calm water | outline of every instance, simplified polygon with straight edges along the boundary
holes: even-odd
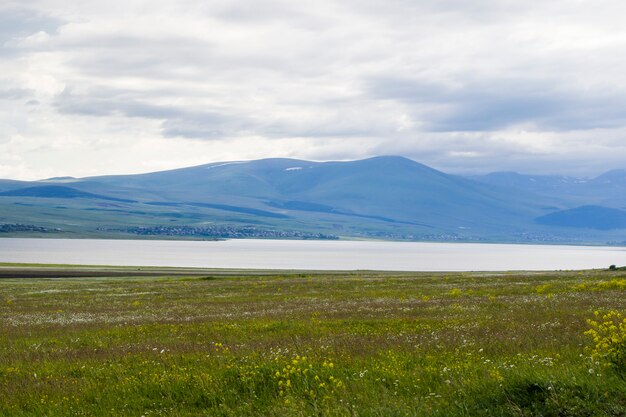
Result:
[[[410,271],[460,271],[539,270],[605,268],[612,264],[626,265],[626,247],[547,246],[535,245],[435,243],[331,241],[230,240],[224,241],[156,241],[134,240],[47,239],[1,238],[0,243],[0,262],[156,266],[231,268],[345,270],[363,269]]]

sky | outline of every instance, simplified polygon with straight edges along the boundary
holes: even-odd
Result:
[[[0,178],[25,179],[147,172],[219,161],[288,157],[315,160],[349,160],[381,155],[402,155],[446,172],[472,174],[496,171],[593,176],[612,168],[626,168],[626,3],[619,0],[549,0],[538,2],[499,0],[318,0],[314,2],[279,0],[166,0],[78,0],[0,0]]]

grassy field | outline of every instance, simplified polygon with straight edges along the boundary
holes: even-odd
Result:
[[[13,266],[2,266],[0,285],[0,416],[514,416],[626,416],[626,322],[620,331],[618,313],[626,311],[626,272],[620,271],[521,273],[295,273],[153,269],[148,276],[133,276],[145,270],[115,268],[111,278],[106,276],[111,269]],[[71,270],[71,277],[62,278],[64,269]]]

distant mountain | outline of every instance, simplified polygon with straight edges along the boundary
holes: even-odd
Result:
[[[617,208],[626,208],[626,170],[613,170],[596,177],[588,178],[552,175],[548,176],[519,174],[514,172],[498,172],[480,176],[468,177],[482,183],[493,186],[505,187],[519,191],[529,192],[552,200],[552,204],[564,208],[570,208],[583,205],[596,205]]]
[[[576,208],[557,212],[542,216],[536,219],[537,223],[547,225],[554,226],[580,228],[589,228],[602,230],[621,229],[626,229],[626,211],[622,210],[596,206],[582,206]]]
[[[621,187],[626,186],[626,170],[617,169],[619,170],[612,170],[605,173],[593,179],[593,183],[597,184],[601,184],[617,186]]]
[[[132,194],[139,199],[149,199],[155,196],[169,202],[226,204],[232,206],[243,206],[278,212],[298,218],[298,212],[331,214],[338,218],[345,216],[361,219],[375,219],[390,223],[406,223],[427,227],[444,226],[448,228],[488,226],[494,223],[493,211],[498,211],[498,217],[517,218],[520,212],[532,212],[536,209],[512,204],[509,197],[505,199],[491,188],[464,178],[446,174],[403,157],[378,157],[359,161],[321,163],[289,159],[268,159],[256,161],[220,163],[142,175],[89,178],[90,188],[94,182],[113,187],[108,192],[128,194],[129,190],[141,190],[141,194]]]
[[[581,234],[579,227],[552,221],[535,220],[551,214],[590,204],[618,209],[621,198],[618,172],[590,180],[553,176],[529,176],[513,173],[499,173],[470,178],[447,174],[403,157],[383,156],[358,161],[336,162],[315,162],[282,158],[214,163],[181,169],[135,175],[122,175],[81,178],[63,177],[31,182],[0,180],[0,223],[32,225],[57,229],[79,236],[121,236],[146,227],[172,236],[188,235],[194,231],[218,230],[217,226],[249,231],[251,226],[262,230],[251,235],[272,236],[272,230],[283,231],[283,236],[328,236],[450,241],[509,241],[556,242],[605,241],[617,237],[606,231]],[[604,204],[604,199],[612,199],[611,204]],[[602,185],[589,186],[592,181]]]

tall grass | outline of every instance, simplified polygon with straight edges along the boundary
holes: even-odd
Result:
[[[626,311],[622,272],[591,271],[585,272],[481,274],[477,273],[429,274],[352,273],[196,278],[169,278],[33,280],[0,280],[0,416],[481,416],[626,416],[626,381],[614,366],[602,366],[594,349],[593,329],[594,311]]]

